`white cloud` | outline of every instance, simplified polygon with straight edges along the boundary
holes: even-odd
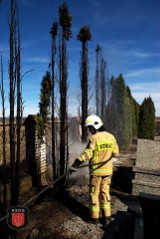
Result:
[[[143,102],[144,98],[151,97],[154,103],[156,111],[156,116],[160,116],[160,83],[150,82],[148,83],[138,83],[140,84],[134,83],[130,84],[130,88],[132,93],[132,95],[136,101],[140,104]]]
[[[152,53],[146,52],[136,51],[132,51],[128,53],[136,57],[141,58],[155,57],[160,56],[160,54],[158,53]]]
[[[150,74],[157,74],[157,76],[160,72],[160,69],[155,67],[153,68],[148,68],[144,69],[134,70],[126,74],[125,73],[125,77],[129,77],[144,76]]]
[[[27,62],[34,63],[32,62],[37,63],[45,63],[49,62],[49,58],[45,57],[47,58],[43,57],[45,58],[41,57],[31,57],[33,58],[29,57],[31,58],[26,58],[24,59],[26,63]]]

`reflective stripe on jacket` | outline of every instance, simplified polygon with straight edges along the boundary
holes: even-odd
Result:
[[[83,152],[79,157],[79,160],[82,161],[90,160],[90,171],[91,175],[104,176],[111,175],[113,172],[113,165],[111,157],[114,156],[118,156],[119,152],[119,148],[116,141],[115,137],[111,134],[105,131],[101,131],[103,132],[98,132],[90,137],[89,142],[87,146]],[[102,163],[105,161],[107,161],[106,163]],[[92,165],[92,164],[96,164],[97,165]]]

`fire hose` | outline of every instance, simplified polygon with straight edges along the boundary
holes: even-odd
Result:
[[[33,197],[25,203],[21,206],[23,207],[26,206],[30,203],[36,199],[46,191],[52,186],[54,185],[63,178],[70,173],[70,170],[68,170],[68,171],[55,180],[52,184],[53,185],[50,184],[47,186],[42,190],[35,196]],[[7,219],[8,215],[5,216],[1,218],[0,217],[0,222],[6,219]]]
[[[52,187],[59,181],[66,176],[71,173],[71,169],[70,169],[58,178],[51,184],[50,184],[47,186],[36,195],[29,200],[25,203],[21,206],[23,207],[26,206],[30,203],[36,199],[46,191],[50,188]],[[108,160],[101,162],[89,164],[83,165],[77,167],[77,170],[84,167],[88,167],[88,166],[90,167],[94,165],[99,165],[98,168],[100,167],[111,159],[110,157]],[[8,215],[5,216],[1,218],[0,217],[0,222],[8,218]]]

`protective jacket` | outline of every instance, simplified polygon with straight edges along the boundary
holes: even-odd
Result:
[[[118,156],[119,152],[119,149],[116,140],[114,136],[108,132],[104,131],[100,132],[97,132],[90,137],[89,142],[87,146],[83,152],[79,157],[78,159],[82,162],[88,160],[89,160],[90,168],[90,175],[99,176],[105,176],[112,175],[113,171],[113,167],[112,156]]]

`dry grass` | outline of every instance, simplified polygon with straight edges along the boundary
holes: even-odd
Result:
[[[9,126],[6,121],[6,134],[5,145],[6,143],[5,147],[6,157],[7,164],[9,164],[10,160],[10,147],[9,130]],[[23,161],[26,157],[25,139],[25,128],[23,125],[21,128],[21,161]],[[2,122],[0,122],[0,166],[3,165],[3,131]],[[16,140],[16,136],[15,134],[15,138]]]

